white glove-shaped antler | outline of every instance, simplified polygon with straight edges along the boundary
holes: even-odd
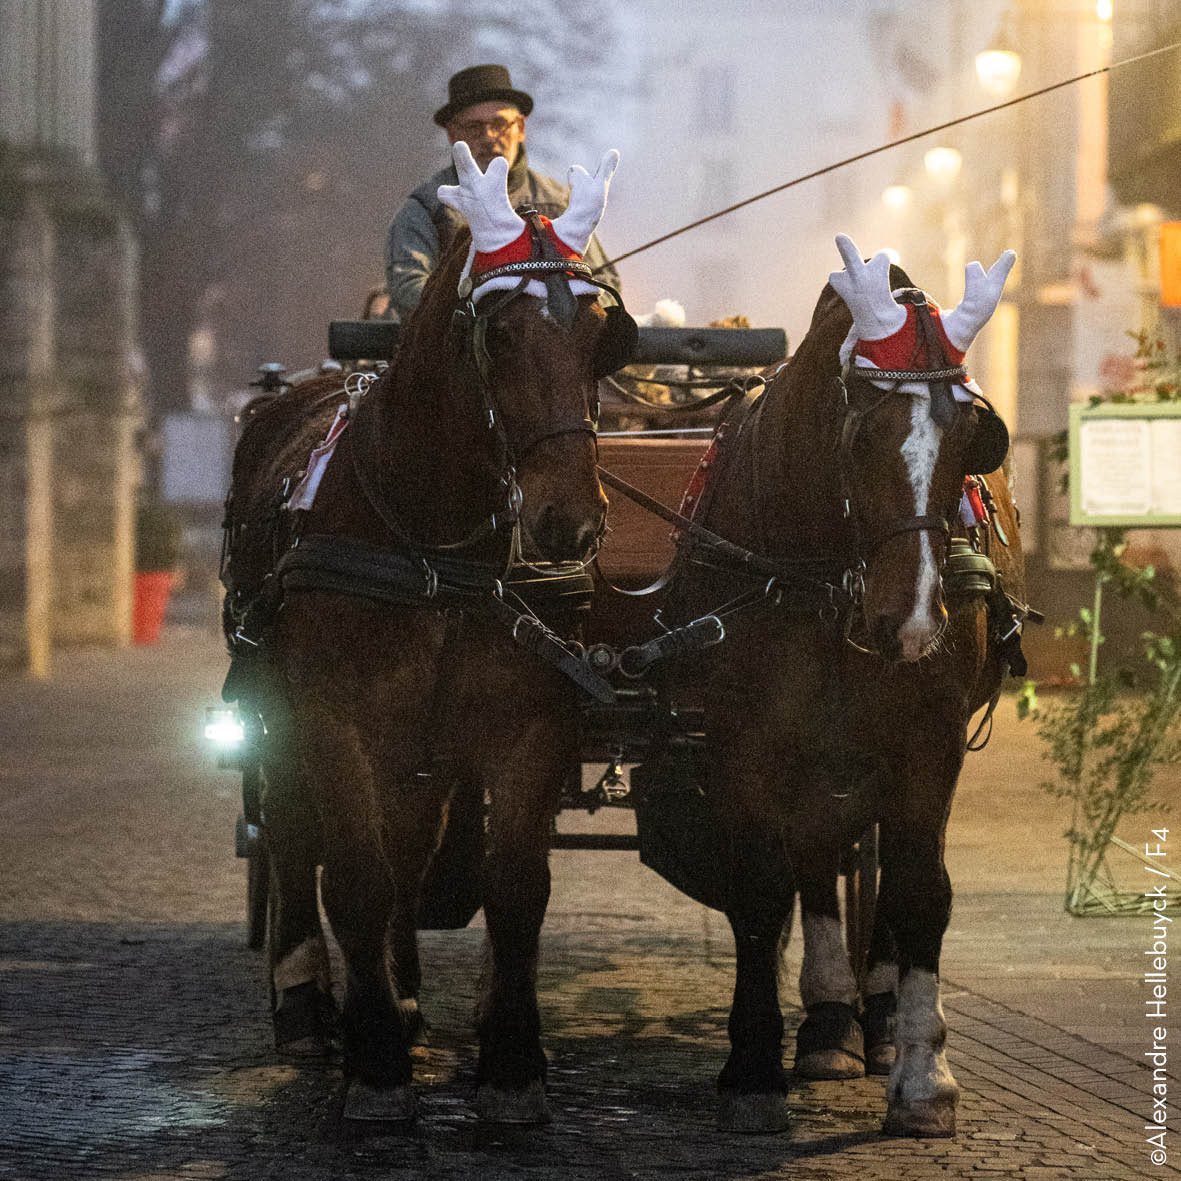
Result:
[[[853,316],[855,339],[869,341],[887,338],[899,330],[906,322],[906,310],[893,300],[889,276],[890,260],[884,252],[879,252],[867,263],[863,262],[861,253],[850,237],[840,234],[835,241],[845,266],[845,270],[829,274],[829,283],[845,302]]]
[[[493,253],[519,238],[525,228],[523,219],[512,209],[507,190],[508,161],[503,157],[493,157],[485,174],[481,172],[466,143],[460,140],[453,145],[452,153],[459,180],[459,186],[439,186],[436,194],[442,203],[462,214],[470,226],[475,250],[481,253]]]
[[[579,254],[583,254],[605,210],[609,185],[620,159],[619,150],[611,149],[603,154],[593,177],[580,165],[572,165],[568,173],[571,196],[568,207],[552,224],[554,232],[561,241]]]
[[[942,324],[948,339],[956,348],[965,351],[994,312],[1001,298],[1006,280],[1016,260],[1015,252],[1007,249],[986,273],[979,261],[973,261],[966,266],[964,297],[956,308],[942,315]]]

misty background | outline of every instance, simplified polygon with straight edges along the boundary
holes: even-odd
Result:
[[[479,60],[508,60],[520,85],[541,99],[529,125],[529,145],[563,144],[571,160],[588,157],[586,105],[606,102],[618,30],[611,1],[589,8],[520,0],[512,5],[441,0],[104,0],[99,9],[98,141],[100,165],[132,223],[140,248],[140,328],[147,400],[156,415],[203,405],[247,381],[261,361],[279,359],[296,369],[323,356],[329,319],[358,317],[366,291],[383,282],[382,249],[389,220],[411,189],[445,161],[446,140],[430,118],[445,99],[449,74]],[[536,164],[545,169],[549,153],[538,148]]]

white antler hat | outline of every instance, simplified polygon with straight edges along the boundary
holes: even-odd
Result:
[[[502,156],[493,157],[486,172],[481,172],[466,142],[458,141],[453,146],[452,153],[459,181],[457,186],[439,186],[436,194],[442,203],[462,214],[470,226],[475,250],[481,253],[493,253],[512,243],[526,230],[524,220],[512,209],[507,190],[508,161]]]
[[[438,187],[439,201],[463,214],[472,228],[472,244],[460,280],[460,290],[468,289],[466,283],[470,275],[474,287],[486,290],[513,288],[520,284],[521,274],[494,275],[481,283],[480,274],[516,262],[529,261],[533,249],[529,228],[512,208],[507,193],[508,161],[496,156],[482,174],[465,142],[457,142],[452,149],[460,184]],[[613,148],[603,154],[593,176],[577,164],[569,169],[571,199],[565,212],[552,222],[543,216],[540,220],[560,257],[580,260],[605,210],[608,190],[621,155]],[[573,277],[569,282],[574,294],[598,294],[598,287]],[[525,292],[543,299],[547,295],[542,281],[530,279]]]
[[[881,251],[867,263],[862,261],[861,253],[848,235],[837,235],[836,244],[846,269],[830,274],[829,282],[849,307],[854,323],[840,351],[842,364],[851,361],[866,369],[906,370],[929,367],[925,343],[918,337],[916,305],[896,303],[889,279],[890,259]],[[965,273],[965,295],[958,307],[944,315],[929,295],[925,300],[935,329],[941,338],[947,365],[959,366],[968,347],[996,309],[1016,255],[1008,249],[986,273],[979,261],[968,264]],[[956,380],[969,390],[978,392],[974,384],[964,375]]]

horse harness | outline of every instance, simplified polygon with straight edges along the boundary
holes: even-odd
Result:
[[[500,469],[498,506],[458,541],[426,546],[410,538],[394,515],[372,472],[381,419],[377,405],[364,397],[376,375],[352,374],[345,387],[347,400],[330,435],[334,439],[351,425],[353,471],[365,499],[395,539],[393,547],[380,547],[351,538],[327,534],[302,534],[306,513],[300,513],[287,546],[255,595],[245,601],[231,589],[228,605],[232,662],[222,693],[225,700],[237,700],[247,686],[250,660],[265,646],[287,591],[323,590],[404,605],[427,605],[444,611],[449,622],[431,707],[433,729],[443,696],[441,688],[458,618],[465,613],[481,615],[507,627],[514,641],[559,670],[598,701],[614,701],[614,690],[583,658],[582,645],[561,638],[539,618],[534,606],[567,610],[587,607],[593,584],[584,563],[526,563],[521,542],[521,492],[516,475],[518,463],[542,440],[568,433],[596,431],[597,401],[578,417],[556,413],[520,439],[511,439],[494,396],[493,361],[486,340],[490,321],[527,288],[531,278],[544,277],[549,316],[568,331],[579,307],[567,280],[576,277],[610,293],[617,302],[608,309],[591,366],[595,380],[627,363],[639,333],[617,290],[593,276],[587,263],[558,256],[536,212],[522,211],[531,233],[533,257],[463,279],[451,324],[451,342],[473,362],[488,430],[493,431]],[[493,563],[475,558],[469,551],[496,535],[507,539],[506,562]],[[516,286],[489,299],[478,299],[476,289],[484,280],[505,275],[520,276]],[[222,566],[224,582],[235,531],[228,500]],[[289,478],[284,483],[275,512],[284,507],[295,490]]]
[[[759,584],[704,615],[644,646],[652,655],[681,654],[717,643],[724,637],[724,617],[766,601],[793,614],[812,614],[839,627],[845,642],[859,648],[850,635],[863,599],[867,560],[890,538],[909,532],[932,530],[944,534],[947,555],[942,576],[947,595],[984,595],[993,639],[1011,676],[1024,676],[1028,668],[1021,647],[1021,629],[1026,619],[1041,620],[1041,614],[1006,593],[989,553],[993,530],[1003,545],[1009,544],[1000,523],[986,508],[964,538],[952,537],[950,523],[942,516],[927,514],[895,519],[863,543],[854,510],[853,444],[864,422],[908,381],[922,381],[931,385],[932,416],[940,427],[950,425],[957,407],[950,383],[967,375],[965,366],[948,364],[934,328],[923,291],[905,288],[894,294],[899,303],[914,303],[921,331],[936,369],[846,371],[833,380],[843,415],[838,444],[841,511],[852,532],[851,558],[773,559],[735,544],[700,525],[739,439],[745,436],[753,448],[764,406],[767,381],[750,392],[715,435],[711,474],[691,517],[675,512],[613,474],[600,469],[601,480],[677,528],[682,543],[670,569],[651,587],[621,593],[644,596],[665,588],[684,559],[754,580]],[[990,472],[1001,466],[1008,449],[1008,430],[985,396],[973,391],[973,400],[984,406],[966,458],[970,471]],[[851,404],[847,383],[851,376],[868,379],[893,383],[863,410]],[[626,654],[593,653],[602,668],[617,668],[632,676]],[[969,478],[989,508],[992,499],[982,478]],[[757,465],[751,464],[754,504],[760,504]],[[643,668],[633,655],[631,668]]]

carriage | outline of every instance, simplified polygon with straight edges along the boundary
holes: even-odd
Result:
[[[713,327],[640,327],[633,362],[603,386],[598,453],[604,470],[660,505],[677,506],[701,465],[714,430],[732,404],[762,387],[757,374],[785,362],[789,343],[783,328]],[[692,840],[692,826],[670,834],[669,825],[694,804],[696,795],[689,781],[673,797],[645,787],[645,759],[657,739],[672,741],[688,761],[704,741],[700,706],[670,707],[644,675],[651,653],[632,653],[629,667],[620,670],[618,653],[592,642],[587,664],[615,672],[613,702],[588,701],[582,711],[580,762],[563,786],[551,841],[553,849],[637,852],[643,862],[695,899],[710,905],[711,892],[693,857],[682,852],[684,839]],[[621,495],[613,509],[613,529],[596,560],[597,598],[587,605],[586,636],[596,635],[605,603],[610,602],[612,636],[632,636],[637,649],[658,639],[659,581],[676,553],[673,525],[638,502]],[[267,855],[263,837],[260,745],[264,738],[258,715],[218,706],[207,711],[208,738],[219,746],[220,765],[241,771],[243,809],[235,824],[235,852],[247,862],[247,938],[250,948],[261,949],[265,943],[269,890]],[[339,373],[342,386],[351,374],[381,371],[396,349],[398,325],[386,319],[336,320],[329,325],[326,364],[291,375],[276,362],[261,366],[255,384],[265,399],[324,372]],[[846,936],[857,963],[865,960],[876,892],[859,888],[863,880],[876,881],[876,835],[872,830],[848,850],[841,867],[846,881]],[[561,816],[596,812],[605,807],[636,814],[635,833],[577,832],[564,829]],[[426,898],[421,928],[464,926],[476,912],[474,899],[457,898],[452,894]],[[587,777],[591,769],[603,769],[592,783]],[[447,876],[441,870],[437,887],[444,888]]]
[[[547,1119],[534,971],[553,847],[633,847],[555,828],[562,810],[622,805],[634,809],[640,857],[684,892],[726,913],[736,936],[737,974],[729,1058],[719,1080],[725,1129],[779,1131],[788,1124],[776,981],[781,930],[799,892],[805,939],[798,1058],[819,1077],[845,1077],[853,1065],[891,1072],[886,1129],[915,1135],[952,1135],[958,1089],[946,1063],[936,964],[950,903],[941,838],[972,714],[996,695],[1004,671],[1021,672],[1022,585],[1016,518],[1000,468],[1009,444],[1004,425],[965,373],[963,352],[995,308],[1013,256],[968,268],[961,305],[944,315],[881,253],[866,265],[849,238],[836,239],[845,269],[832,275],[791,363],[781,331],[639,333],[618,299],[603,312],[599,283],[579,255],[604,205],[614,153],[592,178],[575,168],[570,210],[553,224],[509,209],[497,160],[482,175],[457,144],[460,187],[445,192],[474,229],[436,272],[385,376],[372,361],[393,355],[384,323],[334,324],[330,349],[347,370],[295,386],[253,408],[237,452],[228,519],[226,630],[234,654],[223,697],[250,705],[241,849],[250,855],[252,938],[261,935],[264,850],[279,888],[269,924],[276,1043],[325,1042],[332,1003],[314,867],[324,863],[324,902],[350,973],[342,1024],[349,1119],[402,1120],[414,1115],[409,1047],[422,1030],[415,927],[464,925],[482,904],[492,953],[480,1011],[477,1110],[490,1121],[529,1124]],[[629,361],[734,367],[745,371],[685,410],[661,407],[655,435],[602,431],[598,385]],[[838,935],[838,855],[848,882],[851,962]],[[685,424],[717,406],[721,426],[696,437]],[[672,570],[660,573],[670,525],[680,535]],[[617,495],[608,539],[601,479]],[[608,768],[584,791],[580,761]],[[873,825],[881,829],[881,888],[875,882]],[[279,632],[270,663],[257,660],[258,644]],[[866,996],[867,1041],[855,1004]]]

